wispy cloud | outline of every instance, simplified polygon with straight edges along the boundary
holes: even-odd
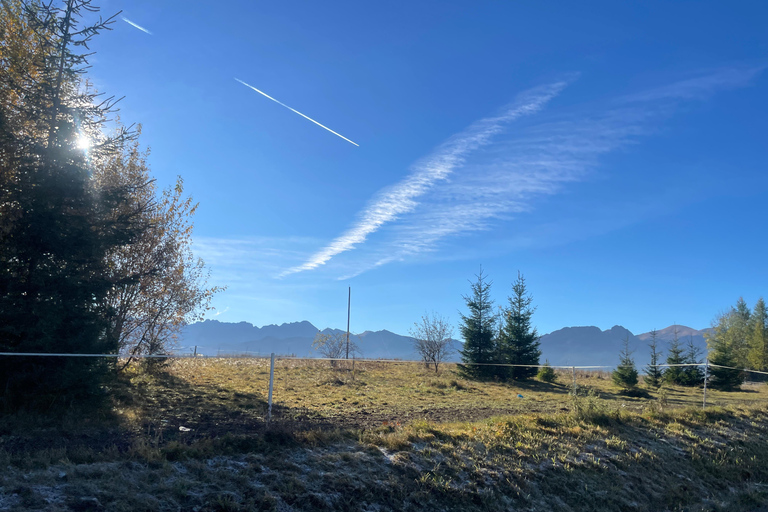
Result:
[[[359,147],[359,145],[346,137],[338,133],[324,125],[300,112],[274,98],[253,86],[237,78],[235,78],[236,81],[251,89],[260,94],[284,107],[301,116],[324,129],[354,145]]]
[[[212,316],[217,317],[222,314],[226,312],[231,308],[229,306],[222,310],[218,311]]]
[[[701,73],[694,77],[625,97],[620,100],[629,102],[633,101],[642,102],[661,100],[682,100],[705,99],[719,91],[743,87],[751,83],[753,79],[764,70],[765,66],[749,67],[727,68]]]
[[[121,17],[122,20],[137,29],[147,34],[152,35],[152,32],[145,28],[139,25],[125,17]]]
[[[535,209],[537,199],[560,192],[569,183],[583,180],[598,168],[602,155],[639,142],[642,137],[659,131],[664,121],[682,101],[706,99],[718,91],[747,86],[762,68],[718,70],[633,95],[544,114],[542,108],[550,99],[561,92],[566,84],[561,82],[527,92],[500,115],[482,120],[450,139],[426,158],[416,163],[404,180],[376,194],[351,228],[301,263],[279,273],[280,277],[328,265],[339,279],[347,279],[394,261],[402,261],[433,253],[461,236],[480,231],[494,229],[521,214]],[[531,117],[513,132],[507,129],[510,121],[535,112],[544,117]],[[341,255],[352,249],[359,249],[348,255]]]
[[[501,132],[508,123],[523,116],[537,112],[566,86],[566,82],[559,82],[534,89],[520,95],[516,101],[500,115],[487,118],[475,123],[463,132],[448,140],[429,156],[418,162],[413,166],[409,175],[399,183],[380,192],[370,203],[360,215],[360,220],[352,227],[302,264],[291,268],[281,273],[280,277],[316,268],[327,263],[331,258],[356,247],[384,225],[415,209],[418,204],[417,199],[429,191],[439,182],[447,180],[454,170],[463,165],[471,152],[488,144],[494,136]]]

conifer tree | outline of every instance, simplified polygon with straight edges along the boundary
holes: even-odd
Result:
[[[748,363],[750,368],[760,371],[768,371],[768,314],[764,300],[761,296],[756,303],[750,318]]]
[[[0,61],[0,182],[2,204],[0,222],[0,351],[14,352],[114,353],[118,348],[105,334],[111,312],[103,300],[113,285],[107,266],[107,255],[113,247],[129,244],[144,227],[129,209],[123,209],[129,190],[121,187],[99,189],[91,178],[92,167],[103,154],[125,141],[127,134],[121,131],[114,137],[101,136],[101,125],[113,102],[100,100],[84,86],[80,78],[87,65],[89,39],[108,27],[110,20],[99,20],[93,25],[81,25],[82,14],[92,16],[96,10],[88,0],[67,0],[60,9],[51,3],[28,2],[17,10],[12,2],[2,2],[3,19],[15,19],[30,31],[3,32],[3,57]],[[50,405],[59,399],[68,400],[94,391],[115,365],[100,358],[14,358],[0,360],[0,393],[9,407],[28,405],[35,399]],[[20,34],[27,38],[28,47],[7,39]],[[10,47],[19,51],[4,53]]]
[[[683,381],[682,383],[687,386],[697,386],[703,383],[704,373],[700,366],[685,366],[682,372]],[[690,335],[689,338],[684,356],[685,363],[693,365],[697,365],[702,363],[701,350],[694,345],[692,337]]]
[[[620,354],[620,362],[616,369],[612,372],[612,379],[615,384],[626,390],[634,388],[638,382],[638,373],[633,359],[631,356],[632,353],[629,349],[629,339],[627,335],[623,343],[623,348]]]
[[[657,366],[660,362],[661,353],[658,349],[657,331],[655,329],[651,331],[651,338],[649,344],[651,351],[651,356],[650,363],[645,370],[646,371],[645,384],[649,387],[654,388],[658,388],[662,385],[663,379],[663,372],[661,368]]]
[[[749,366],[749,359],[751,331],[751,312],[744,299],[740,297],[732,311],[732,317],[729,322],[730,325],[728,335],[730,340],[731,350],[737,366],[741,368],[745,368]]]
[[[518,276],[512,288],[513,294],[508,300],[509,304],[507,308],[503,310],[503,325],[500,331],[498,346],[501,362],[514,365],[538,365],[541,352],[539,348],[539,338],[536,328],[532,326],[532,316],[535,311],[535,307],[531,307],[533,299],[528,293],[523,275],[518,271]],[[539,370],[534,366],[521,366],[517,367],[500,367],[500,376],[505,379],[522,380],[534,377]]]
[[[557,382],[557,375],[554,370],[549,363],[547,359],[543,366],[539,369],[537,374],[537,378],[543,382],[552,383]]]
[[[494,336],[496,331],[496,317],[493,311],[493,302],[490,297],[490,290],[492,283],[487,280],[481,268],[480,273],[476,275],[476,281],[471,284],[471,294],[463,296],[469,312],[465,315],[460,313],[462,323],[460,331],[464,344],[460,352],[462,363],[458,365],[459,372],[466,378],[477,379],[488,378],[494,375],[496,367],[483,365],[497,362],[497,353]]]
[[[733,346],[733,341],[728,334],[735,326],[738,328],[739,323],[743,317],[739,319],[737,310],[733,309],[730,312],[720,315],[713,328],[713,332],[707,336],[707,341],[710,348],[710,385],[715,389],[726,391],[738,390],[743,380],[741,371],[737,369],[737,361]]]
[[[684,348],[680,344],[677,327],[675,325],[673,339],[670,343],[666,364],[671,365],[678,365],[685,364]],[[684,367],[680,366],[669,366],[664,371],[664,381],[669,384],[684,385],[685,381],[685,376]]]

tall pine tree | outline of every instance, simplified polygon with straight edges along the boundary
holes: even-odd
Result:
[[[658,388],[662,385],[663,379],[663,373],[662,368],[658,366],[660,362],[661,353],[658,349],[657,331],[655,329],[650,332],[651,336],[649,344],[651,351],[651,355],[650,364],[646,367],[645,372],[646,372],[645,383],[648,387],[654,388]]]
[[[467,378],[476,379],[482,379],[492,377],[496,371],[496,367],[483,365],[497,362],[497,351],[495,346],[496,318],[493,309],[493,302],[490,297],[490,290],[492,283],[487,280],[481,268],[480,273],[476,275],[476,281],[471,284],[471,294],[463,296],[468,310],[468,314],[460,314],[462,323],[460,331],[464,344],[460,352],[462,363],[457,366],[460,374]]]
[[[539,372],[537,367],[541,353],[539,346],[539,337],[536,329],[532,324],[532,316],[536,308],[531,306],[534,299],[528,294],[523,275],[519,271],[518,276],[512,288],[513,295],[508,299],[509,303],[508,307],[503,310],[503,323],[498,342],[498,349],[500,356],[500,362],[515,365],[535,365],[526,367],[501,367],[499,373],[502,378],[516,380],[532,378]]]
[[[4,18],[23,17],[18,26],[30,27],[28,51],[4,55],[9,59],[0,59],[0,132],[0,165],[2,169],[2,212],[0,224],[0,350],[10,352],[115,353],[118,347],[105,334],[111,311],[103,305],[106,295],[113,286],[107,267],[107,256],[112,248],[129,243],[143,229],[129,209],[123,208],[130,191],[123,188],[98,188],[91,178],[93,162],[125,139],[124,132],[113,138],[100,136],[100,127],[111,101],[101,102],[83,86],[80,77],[87,66],[85,51],[91,38],[108,27],[110,20],[90,26],[81,25],[81,15],[95,12],[89,0],[67,0],[60,9],[49,3],[30,2],[21,10],[14,10],[13,3],[3,2]],[[100,358],[11,358],[0,361],[0,392],[6,406],[29,406],[35,399],[48,405],[95,391],[115,365]],[[3,32],[3,47],[15,47],[6,39],[22,32]],[[24,75],[15,75],[22,65],[13,59],[23,60]]]

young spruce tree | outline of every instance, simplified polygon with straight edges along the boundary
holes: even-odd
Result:
[[[684,385],[689,386],[698,386],[702,384],[704,379],[704,370],[699,366],[694,366],[702,363],[701,350],[694,345],[692,337],[689,337],[684,356],[685,362],[693,366],[689,366],[683,367],[683,377]]]
[[[615,384],[626,390],[634,389],[638,382],[638,373],[633,359],[631,356],[632,353],[629,349],[629,339],[627,336],[623,343],[623,348],[620,354],[620,362],[616,369],[612,372],[612,379]]]
[[[490,290],[492,283],[487,280],[482,270],[476,277],[476,281],[471,284],[471,295],[462,296],[469,311],[466,315],[460,313],[462,323],[460,327],[460,332],[465,344],[460,351],[462,363],[458,365],[459,372],[466,378],[475,379],[482,379],[492,377],[496,371],[495,367],[482,365],[496,362],[497,354],[494,337],[495,332],[496,318],[493,309],[493,302],[490,297]]]
[[[658,349],[657,331],[655,329],[650,332],[651,336],[649,344],[651,351],[651,355],[650,364],[646,367],[645,372],[646,372],[645,383],[649,388],[659,388],[663,382],[663,370],[658,366],[660,363],[661,353]]]
[[[532,365],[534,366],[506,367],[500,367],[498,373],[503,379],[522,380],[536,376],[541,352],[539,348],[539,338],[536,328],[532,326],[532,316],[536,308],[531,306],[533,299],[528,293],[523,275],[518,271],[518,276],[512,288],[513,294],[508,300],[509,304],[507,308],[503,310],[503,325],[500,331],[498,346],[500,357],[502,363],[517,365]]]
[[[743,380],[741,371],[737,369],[738,362],[732,338],[733,331],[741,329],[739,314],[736,310],[732,310],[719,316],[711,334],[706,337],[710,349],[709,360],[711,366],[709,370],[710,376],[709,382],[712,388],[727,391],[734,391],[739,389]]]
[[[675,325],[674,332],[674,336],[670,344],[666,361],[666,364],[671,365],[665,369],[663,373],[665,382],[669,384],[681,385],[685,385],[685,374],[683,366],[674,366],[677,365],[685,364],[686,360],[685,359],[684,349],[680,344],[677,327]]]

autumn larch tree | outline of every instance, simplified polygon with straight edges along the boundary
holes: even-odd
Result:
[[[764,299],[761,296],[756,303],[750,318],[748,362],[750,368],[764,372],[768,371],[768,313]]]
[[[89,26],[81,23],[83,13],[92,16],[96,10],[89,0],[67,0],[60,9],[51,3],[2,3],[2,17],[14,21],[16,29],[3,31],[3,54],[0,63],[0,165],[2,182],[0,232],[0,350],[10,352],[59,353],[116,353],[118,347],[106,334],[110,312],[104,300],[113,286],[106,256],[116,247],[131,244],[145,227],[135,212],[123,209],[130,191],[120,187],[99,188],[91,177],[94,163],[128,138],[125,130],[107,138],[100,129],[114,102],[100,100],[82,81],[90,38],[109,28],[110,20],[100,20]],[[91,395],[114,367],[114,359],[65,357],[13,358],[0,361],[0,390],[6,406],[15,407],[44,402],[48,405]]]

